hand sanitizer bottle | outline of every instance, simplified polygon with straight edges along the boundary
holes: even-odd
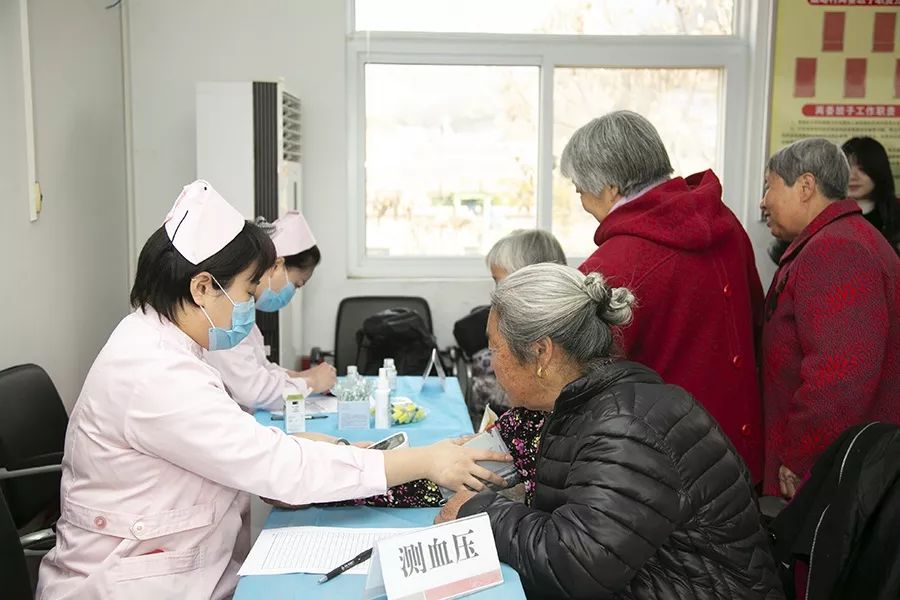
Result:
[[[375,428],[380,429],[386,429],[390,427],[390,401],[389,403],[390,387],[387,372],[385,368],[380,368],[378,381],[375,393]]]
[[[389,383],[390,391],[396,391],[397,387],[397,370],[395,366],[394,358],[385,358],[383,366],[386,370]]]

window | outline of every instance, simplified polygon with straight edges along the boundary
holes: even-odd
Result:
[[[367,64],[365,69],[366,113],[366,255],[371,256],[484,256],[494,241],[512,229],[536,226],[536,183],[538,136],[538,68],[523,66],[419,65]]]
[[[730,35],[733,29],[734,0],[617,0],[611,1],[561,0],[357,0],[355,6],[355,30],[360,31],[455,32],[513,34],[616,35]]]
[[[745,146],[749,51],[748,3],[731,0],[632,0],[628,2],[595,2],[584,0],[356,0],[348,44],[351,228],[350,275],[363,277],[424,276],[484,276],[483,255],[497,239],[514,229],[540,227],[553,231],[573,262],[593,251],[596,222],[584,212],[570,182],[559,174],[559,157],[572,132],[591,119],[618,108],[638,111],[653,121],[668,149],[676,174],[685,175],[712,167],[723,180],[726,190],[743,188],[745,164],[723,160],[724,148]]]

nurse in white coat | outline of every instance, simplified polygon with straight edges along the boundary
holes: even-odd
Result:
[[[250,409],[282,410],[284,393],[298,392],[305,395],[311,392],[323,392],[332,388],[336,380],[336,374],[333,366],[323,363],[305,371],[299,372],[286,369],[268,360],[262,332],[254,325],[248,337],[230,350],[205,352],[205,359],[219,371],[230,394],[240,405]],[[322,257],[303,214],[292,210],[271,224],[260,224],[261,228],[269,233],[278,257],[274,265],[264,274],[254,295],[256,309],[265,312],[276,312],[288,306],[296,290],[304,286],[312,276]]]
[[[478,478],[496,480],[472,461],[504,457],[447,444],[382,452],[297,438],[260,425],[230,398],[217,371],[201,359],[204,351],[231,348],[250,332],[255,318],[253,293],[262,275],[275,263],[275,251],[269,238],[255,225],[248,223],[203,180],[185,187],[162,227],[149,238],[140,255],[131,300],[136,310],[121,321],[93,364],[71,414],[66,437],[56,546],[41,563],[37,595],[42,600],[79,599],[102,600],[218,599],[231,597],[237,582],[237,568],[249,549],[248,492],[296,504],[345,499],[384,493],[389,485],[427,477],[452,488],[483,487]]]

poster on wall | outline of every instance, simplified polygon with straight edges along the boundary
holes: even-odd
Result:
[[[900,22],[900,0],[778,0],[776,8],[773,73],[769,135],[769,154],[792,142],[805,137],[824,137],[839,145],[854,136],[870,136],[882,143],[887,150],[898,190],[900,187]]]

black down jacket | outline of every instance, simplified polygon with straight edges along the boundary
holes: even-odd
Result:
[[[775,538],[775,557],[789,568],[798,559],[808,564],[805,600],[855,599],[876,600],[895,600],[900,598],[900,457],[900,426],[886,423],[870,423],[849,428],[815,461],[811,475],[789,505],[777,517],[770,528]],[[794,570],[790,569],[788,581],[794,581]]]
[[[500,559],[518,571],[529,598],[704,599],[783,599],[767,536],[762,528],[747,470],[711,417],[680,387],[664,384],[656,373],[634,362],[616,362],[598,368],[565,387],[544,426],[536,468],[536,487],[532,507],[486,492],[477,495],[460,507],[459,516],[488,512]]]

